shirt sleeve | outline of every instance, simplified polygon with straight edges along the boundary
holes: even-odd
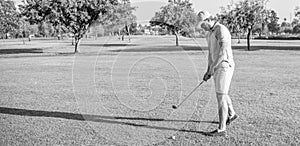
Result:
[[[216,30],[216,34],[215,36],[218,42],[220,46],[220,47],[225,48],[230,47],[231,37],[230,33],[227,29],[227,28],[219,26]],[[222,44],[221,46],[220,44],[221,42]]]
[[[231,39],[230,35],[228,31],[225,30],[227,29],[220,26],[218,27],[217,27],[215,31],[216,31],[216,35],[215,35],[217,42],[219,46],[219,53],[218,58],[214,63],[213,65],[212,63],[212,67],[213,69],[217,67],[223,60],[227,60],[226,49],[228,47],[230,47],[230,43]]]

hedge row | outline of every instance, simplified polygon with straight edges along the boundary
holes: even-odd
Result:
[[[261,37],[256,37],[253,39],[257,39],[270,40],[300,40],[300,36],[271,36],[265,37],[267,36],[259,36]]]

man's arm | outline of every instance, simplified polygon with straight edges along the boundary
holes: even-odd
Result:
[[[209,32],[206,37],[206,38],[208,45],[208,61],[207,72],[206,73],[210,75],[212,75],[213,71],[212,73],[213,70],[212,69],[212,59],[211,54],[210,50],[211,52],[210,46],[211,48],[210,42],[210,38],[209,40],[210,34]]]
[[[210,47],[211,47],[210,43],[210,39],[209,38],[210,34],[209,32],[206,36],[206,38],[208,45],[208,65],[206,73],[204,75],[203,80],[206,81],[210,79],[213,73],[212,71],[213,71],[211,67],[212,61],[211,53],[210,50],[211,50]]]
[[[207,72],[210,76],[211,75],[213,74],[212,61],[211,53],[209,51],[208,58],[208,65]]]

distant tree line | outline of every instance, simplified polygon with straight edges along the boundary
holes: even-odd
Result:
[[[281,25],[278,23],[279,18],[275,10],[265,8],[268,0],[243,0],[245,1],[240,1],[234,4],[229,5],[226,7],[222,7],[221,13],[217,15],[221,23],[227,26],[233,34],[236,34],[239,39],[241,34],[247,34],[247,38],[248,50],[250,50],[250,37],[254,34],[258,34],[260,38],[263,34],[267,39],[271,35],[276,35],[285,33],[286,34],[295,34],[300,33],[299,29],[300,25],[299,21],[300,19],[300,11],[299,7],[296,7],[295,12],[295,17],[292,23],[288,23],[285,18]]]
[[[300,33],[300,7],[295,7],[295,17],[291,23],[287,22],[285,18],[281,24],[279,24],[279,18],[275,10],[267,9],[266,5],[269,0],[243,0],[221,8],[221,12],[217,14],[217,18],[219,22],[227,26],[233,35],[240,39],[242,36],[246,36],[247,42],[248,50],[250,50],[250,40],[253,35],[263,36],[268,37],[269,35],[290,34],[295,34]],[[192,8],[192,3],[189,2],[189,0],[168,0],[168,4],[160,8],[160,11],[156,12],[155,15],[150,22],[151,26],[160,26],[159,33],[163,33],[166,29],[170,34],[174,34],[176,38],[176,45],[179,46],[178,39],[178,35],[190,37],[191,36],[196,37],[204,33],[198,33],[202,30],[197,30],[196,23],[196,13]]]
[[[12,38],[27,37],[33,34],[36,36],[46,37],[63,36],[63,34],[67,34],[74,38],[73,41],[75,48],[74,52],[79,52],[78,45],[81,39],[94,28],[102,26],[104,35],[118,35],[120,40],[124,40],[124,36],[128,36],[130,41],[130,35],[141,34],[155,34],[162,35],[169,34],[175,36],[175,44],[179,46],[179,36],[192,37],[204,36],[205,32],[203,30],[196,27],[197,20],[196,13],[192,7],[192,3],[187,0],[168,0],[168,3],[159,10],[150,21],[150,25],[143,26],[136,21],[136,16],[132,14],[136,8],[131,6],[130,0],[37,0],[23,0],[23,4],[19,5],[19,11],[12,0],[2,0],[0,3],[0,38]],[[296,34],[300,33],[300,6],[295,8],[294,18],[291,23],[285,20],[279,25],[279,19],[275,10],[267,9],[266,5],[268,0],[243,0],[221,8],[221,12],[216,16],[220,22],[228,27],[234,37],[240,38],[246,36],[249,50],[250,48],[250,40],[252,36],[267,37],[276,35],[291,34]]]

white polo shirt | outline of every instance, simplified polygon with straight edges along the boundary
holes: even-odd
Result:
[[[217,22],[212,29],[207,35],[206,40],[207,38],[209,52],[208,61],[209,71],[210,73],[209,74],[213,75],[215,70],[216,70],[222,61],[226,61],[228,62],[230,66],[234,67],[234,63],[231,45],[231,35],[228,29],[223,25]]]

